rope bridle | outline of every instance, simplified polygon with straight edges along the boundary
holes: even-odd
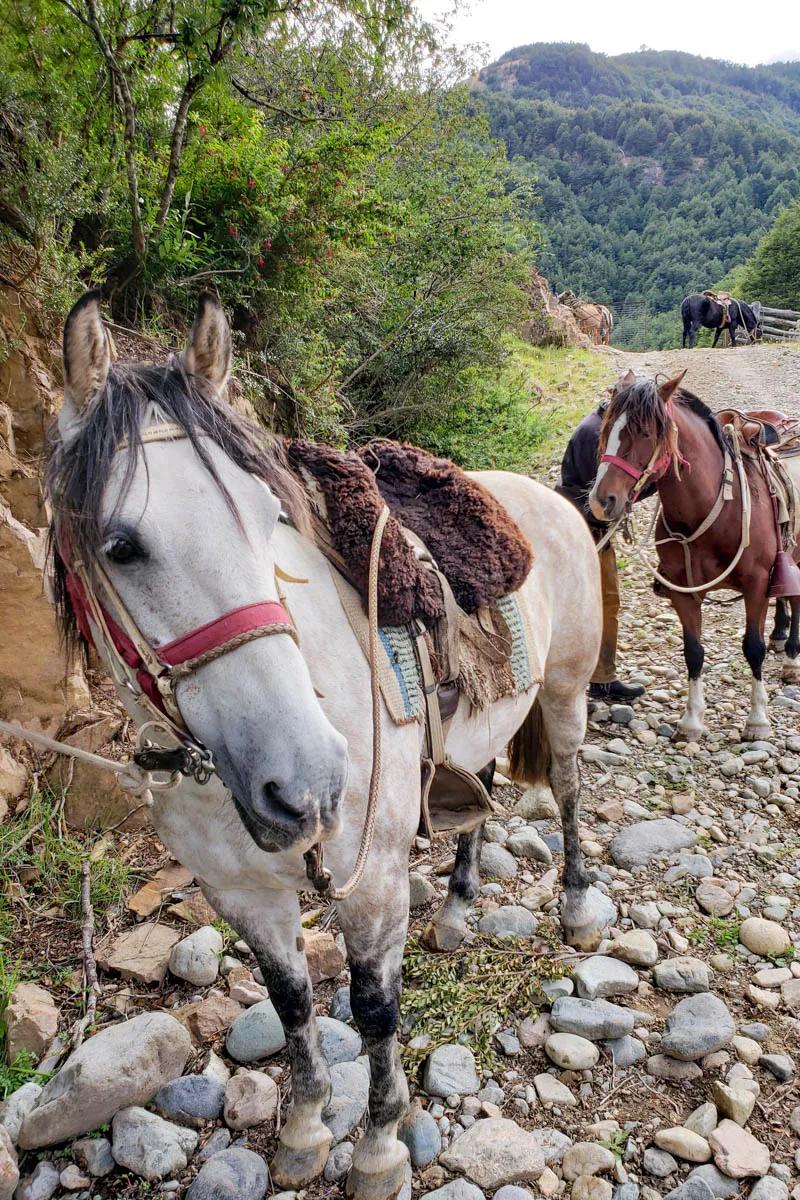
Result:
[[[67,572],[67,590],[82,635],[102,655],[118,688],[127,690],[137,706],[152,718],[139,728],[133,760],[120,763],[0,719],[0,732],[117,773],[121,785],[152,806],[152,792],[172,790],[187,776],[204,786],[216,772],[211,752],[191,734],[182,717],[175,693],[177,685],[205,666],[262,637],[287,635],[300,647],[298,633],[283,601],[259,601],[235,608],[163,645],[153,647],[140,630],[103,567],[96,559],[89,564],[70,559],[69,548],[63,544],[59,547]],[[323,866],[322,843],[317,843],[304,855],[309,881],[329,900],[344,901],[361,882],[373,841],[381,777],[381,704],[378,665],[378,583],[381,543],[389,512],[385,506],[378,518],[372,539],[368,583],[369,658],[372,708],[372,764],[364,828],[354,867],[345,885],[333,889],[331,872]],[[188,436],[180,425],[162,422],[144,428],[139,435],[142,443],[177,440]],[[152,772],[169,774],[167,780],[153,780]],[[162,744],[165,737],[178,744],[167,747]],[[127,449],[125,440],[116,449]]]

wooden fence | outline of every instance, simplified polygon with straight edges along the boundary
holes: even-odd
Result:
[[[794,310],[769,308],[761,306],[759,314],[759,330],[763,340],[774,341],[788,341],[800,339],[800,312]]]

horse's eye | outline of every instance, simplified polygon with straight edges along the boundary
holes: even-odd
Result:
[[[117,564],[128,564],[143,557],[143,552],[141,546],[129,536],[122,534],[114,534],[105,545],[105,556],[111,561]]]

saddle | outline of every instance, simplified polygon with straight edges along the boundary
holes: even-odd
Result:
[[[757,466],[765,482],[773,503],[779,546],[785,551],[791,550],[795,543],[800,522],[800,494],[786,461],[800,454],[800,420],[775,410],[748,410],[726,409],[715,412],[716,419],[725,431],[731,431],[742,454]]]
[[[455,713],[461,693],[476,707],[513,691],[514,681],[510,665],[514,638],[496,604],[520,587],[531,569],[534,554],[520,530],[492,495],[453,464],[414,447],[380,439],[350,453],[296,439],[287,446],[289,462],[302,481],[311,500],[317,544],[338,572],[356,589],[365,605],[370,548],[377,518],[386,504],[392,513],[385,527],[380,559],[378,614],[382,627],[407,626],[412,633],[424,699],[427,748],[422,760],[421,830],[429,837],[470,831],[494,811],[490,797],[477,776],[454,763],[446,753],[445,726]]]
[[[733,427],[743,453],[754,454],[759,447],[772,447],[779,456],[786,450],[789,454],[800,452],[800,420],[774,410],[747,410],[727,409],[718,411],[715,415],[720,425],[724,427],[728,425]]]

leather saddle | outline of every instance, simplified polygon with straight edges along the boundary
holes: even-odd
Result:
[[[742,450],[747,453],[754,453],[759,447],[770,447],[779,452],[783,444],[796,437],[800,429],[800,420],[775,410],[749,410],[725,409],[714,413],[721,427],[728,425],[733,427]]]

